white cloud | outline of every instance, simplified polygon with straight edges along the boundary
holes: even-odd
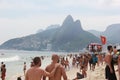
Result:
[[[10,9],[15,10],[25,10],[34,9],[32,10],[36,9],[34,10],[39,9],[43,9],[41,10],[49,8],[45,5],[37,5],[30,2],[25,2],[25,0],[11,0],[13,1],[9,0],[2,0],[0,3],[0,9],[6,10],[4,9],[8,10],[12,10]]]
[[[111,2],[111,6],[118,7],[120,7],[120,0],[112,0]]]
[[[74,6],[80,6],[83,7],[81,6],[88,7],[95,9],[109,9],[113,8],[111,9],[119,8],[120,6],[120,0],[57,0],[60,2],[57,4],[55,4],[61,7]]]
[[[83,10],[89,8],[87,9],[98,10],[105,10],[105,11],[109,10],[113,11],[111,10],[118,10],[119,12],[120,8],[119,10],[120,4],[120,0],[55,0],[51,1],[47,0],[42,1],[42,0],[33,1],[25,0],[1,0],[0,3],[0,9],[4,10],[8,10],[9,12],[9,10],[22,11],[26,10],[29,11],[27,10],[34,11],[39,11],[43,12],[48,10],[49,11],[54,10],[52,9],[56,9],[56,11],[62,11],[70,9],[72,10],[70,11],[75,10],[77,9],[79,12],[79,8],[83,8]],[[44,4],[41,3],[43,2]],[[43,10],[45,11],[40,11]],[[37,3],[38,2],[40,3]],[[53,12],[54,14],[54,11]]]
[[[120,16],[118,15],[119,16],[115,15],[117,16],[85,16],[79,17],[81,21],[82,25],[85,30],[89,30],[92,29],[100,31],[104,31],[106,28],[107,27],[112,24],[118,24],[119,23],[120,25]]]

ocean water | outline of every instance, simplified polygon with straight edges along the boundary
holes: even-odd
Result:
[[[17,75],[24,76],[20,74],[23,74],[23,68],[24,62],[26,62],[27,68],[28,70],[30,67],[30,63],[35,56],[46,56],[44,60],[42,60],[42,63],[41,68],[43,68],[44,69],[47,65],[51,63],[51,55],[55,53],[60,55],[64,55],[62,54],[66,55],[66,53],[56,52],[48,52],[34,51],[25,51],[11,50],[0,50],[0,63],[3,62],[6,64],[6,80],[11,80],[12,78],[13,77]]]

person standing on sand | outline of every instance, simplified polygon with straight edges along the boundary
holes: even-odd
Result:
[[[65,66],[65,58],[63,58],[65,57],[61,58],[61,62],[62,66],[66,67]]]
[[[28,70],[25,75],[25,80],[40,80],[44,77],[42,76],[49,76],[50,77],[54,75],[57,68],[57,67],[61,66],[60,65],[56,63],[54,69],[50,72],[52,73],[47,72],[40,68],[41,64],[41,60],[40,57],[36,57],[33,59],[34,65],[34,66],[29,69]]]
[[[0,66],[1,69],[1,73],[2,71],[2,67],[3,69],[4,62],[1,62],[1,68]]]
[[[54,75],[55,76],[49,77],[49,80],[62,80],[61,78],[63,75],[63,80],[68,80],[67,79],[67,76],[65,70],[61,64],[56,70],[56,71]],[[47,66],[45,70],[49,72],[50,72],[55,68],[55,64],[58,63],[59,59],[59,56],[57,54],[53,54],[52,57],[52,63],[51,64]],[[46,76],[45,77],[44,75],[43,80],[46,80]]]
[[[72,67],[75,67],[76,59],[77,58],[73,57],[72,62]]]
[[[26,62],[24,62],[24,67],[23,68],[24,74],[25,76],[26,68]]]
[[[66,58],[65,63],[65,67],[66,71],[68,66],[68,71],[70,69],[69,62],[68,58]]]
[[[92,57],[92,71],[96,70],[95,69],[96,64],[98,61],[98,59],[96,55],[98,54],[93,54]]]
[[[115,72],[114,67],[112,56],[112,54],[111,54],[113,51],[113,49],[111,45],[107,46],[108,53],[105,55],[105,61],[106,65],[105,70],[105,76],[106,80],[117,80]]]
[[[91,54],[87,55],[89,56],[89,65],[91,71],[92,69],[92,62],[93,64],[92,55]]]
[[[4,63],[3,65],[1,75],[1,79],[4,80],[5,80],[6,74],[6,67]]]

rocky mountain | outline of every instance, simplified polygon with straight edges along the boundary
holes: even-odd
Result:
[[[97,36],[97,37],[101,37],[99,36],[102,35],[106,36],[107,40],[108,43],[112,43],[112,44],[116,43],[120,43],[120,37],[118,37],[120,30],[120,24],[114,24],[110,25],[107,27],[105,31],[101,32],[93,30],[90,30],[89,32]]]
[[[86,45],[92,42],[99,42],[99,39],[92,34],[88,32],[83,30],[81,24],[79,20],[74,21],[72,17],[72,16],[69,15],[64,21],[61,27],[56,33],[56,34],[53,39],[52,41],[53,45],[53,49],[57,50],[61,49],[59,50],[64,50],[64,49],[68,51],[70,50],[75,51],[77,51],[84,48]]]
[[[108,26],[106,30],[103,32],[106,37],[107,35],[107,38],[110,43],[120,43],[120,37],[118,36],[120,32],[120,24],[113,24],[109,26]]]
[[[93,34],[97,37],[98,37],[102,34],[104,33],[99,31],[93,30],[89,30],[87,31]]]
[[[46,29],[50,29],[59,28],[61,26],[58,24],[54,24],[56,25],[51,25],[46,28]]]
[[[82,29],[82,28],[81,24],[79,20],[74,21],[71,15],[68,15],[61,26],[56,27],[55,25],[54,28],[50,28],[38,33],[24,37],[19,38],[11,39],[7,41],[0,46],[1,49],[9,49],[26,50],[39,50],[43,51],[43,50],[60,51],[78,51],[86,47],[87,45],[88,44],[92,42],[100,42],[100,39],[95,36],[92,34]]]
[[[42,29],[40,29],[36,32],[39,33],[43,31],[45,30]]]

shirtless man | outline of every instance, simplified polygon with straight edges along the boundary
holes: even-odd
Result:
[[[105,76],[106,80],[117,80],[115,72],[114,67],[112,56],[112,54],[111,54],[113,51],[113,49],[111,45],[109,45],[108,47],[107,45],[108,52],[105,56],[105,61],[106,65],[105,70]]]
[[[50,77],[54,75],[57,67],[61,66],[57,64],[56,63],[54,69],[50,72],[52,73],[47,72],[40,68],[41,64],[41,60],[40,57],[36,57],[33,59],[34,65],[33,67],[32,67],[27,71],[25,76],[25,80],[41,80],[43,76],[49,76]]]
[[[67,79],[67,78],[65,70],[61,64],[56,70],[55,74],[53,75],[55,76],[49,77],[49,80],[62,80],[61,78],[63,75],[63,80],[68,80]],[[53,54],[52,57],[52,63],[51,64],[47,66],[45,70],[49,72],[50,72],[55,68],[55,64],[58,63],[59,59],[59,56],[55,54]],[[46,76],[44,76],[43,80],[46,80]]]

